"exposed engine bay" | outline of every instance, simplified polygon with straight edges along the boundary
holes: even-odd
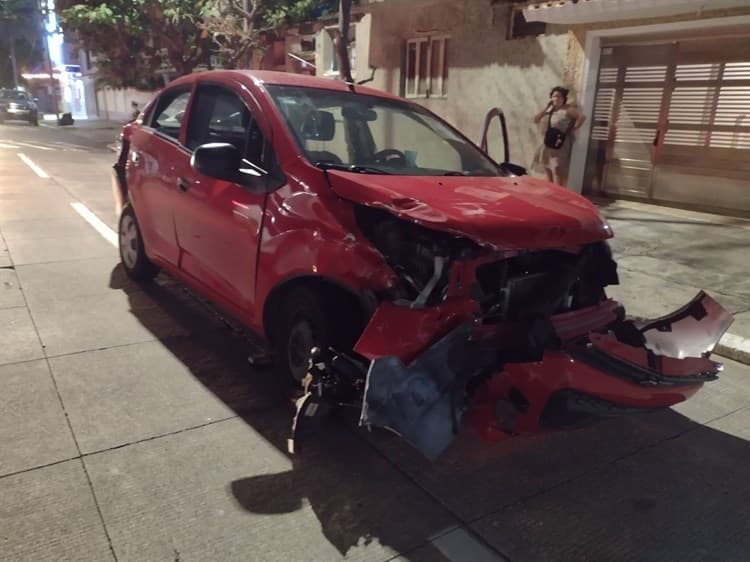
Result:
[[[384,210],[358,206],[355,214],[362,233],[372,242],[401,281],[386,294],[377,295],[379,304],[352,351],[315,350],[304,397],[299,400],[290,451],[310,420],[332,407],[349,406],[360,409],[360,425],[385,427],[399,434],[433,461],[450,445],[465,415],[480,434],[491,441],[550,429],[575,427],[601,418],[668,407],[691,396],[705,382],[715,379],[722,366],[707,357],[732,320],[731,315],[703,291],[684,308],[660,319],[640,323],[628,318],[622,305],[606,297],[605,287],[618,283],[617,268],[606,240],[572,247],[528,251],[487,247],[457,234],[436,231],[396,217]]]

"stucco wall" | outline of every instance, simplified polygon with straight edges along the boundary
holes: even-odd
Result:
[[[575,75],[574,69],[566,67],[571,36],[565,29],[559,28],[546,35],[506,41],[510,6],[500,5],[493,8],[488,0],[392,0],[371,7],[372,17],[370,63],[378,67],[372,86],[400,94],[404,44],[406,39],[434,33],[448,33],[450,37],[447,56],[449,67],[447,98],[415,99],[453,124],[477,143],[486,113],[491,107],[501,107],[506,114],[511,142],[511,160],[524,165],[529,165],[540,139],[531,118],[547,101],[550,88],[559,84],[571,85],[568,79]],[[499,127],[490,142],[490,152],[496,158],[501,154]]]
[[[591,30],[677,22],[750,14],[750,8],[711,10],[668,17],[617,21],[568,27],[547,25],[548,33],[543,36],[506,40],[510,4],[500,3],[493,7],[489,0],[386,0],[369,6],[372,16],[369,63],[379,67],[372,86],[396,93],[402,93],[402,66],[406,39],[432,34],[446,33],[451,35],[448,51],[449,71],[447,98],[415,99],[447,120],[478,143],[485,114],[491,107],[500,106],[507,116],[511,141],[511,161],[529,166],[540,138],[537,130],[530,118],[546,103],[549,89],[558,83],[572,89],[571,101],[575,103],[581,87],[586,32]],[[490,142],[490,153],[496,158],[502,153],[498,129]]]
[[[99,118],[108,120],[123,121],[130,119],[133,111],[131,106],[131,102],[137,102],[142,110],[147,102],[154,98],[155,92],[142,91],[131,88],[121,89],[102,88],[97,91],[97,99],[99,114]]]

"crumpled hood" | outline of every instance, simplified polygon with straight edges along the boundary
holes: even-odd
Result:
[[[332,188],[340,197],[368,206],[386,210],[399,217],[416,222],[426,227],[463,235],[480,244],[502,249],[534,249],[561,247],[589,243],[610,238],[613,233],[594,205],[580,195],[542,180],[526,176],[517,177],[407,176],[359,174],[329,170],[328,175]]]

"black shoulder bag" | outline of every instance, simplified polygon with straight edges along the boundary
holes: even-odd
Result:
[[[548,128],[545,134],[544,143],[546,147],[553,149],[560,149],[564,144],[567,134],[571,127],[569,126],[567,130],[563,131],[557,128],[551,126],[551,119],[553,111],[550,111],[548,121]]]

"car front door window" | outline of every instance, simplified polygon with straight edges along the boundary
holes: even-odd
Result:
[[[212,85],[203,85],[198,88],[196,100],[191,116],[187,137],[187,147],[193,151],[197,146],[208,143],[228,143],[234,145],[244,157],[248,157],[252,151],[250,146],[258,143],[262,144],[262,137],[251,138],[250,133],[256,128],[250,111],[243,101],[232,91],[220,86]]]

